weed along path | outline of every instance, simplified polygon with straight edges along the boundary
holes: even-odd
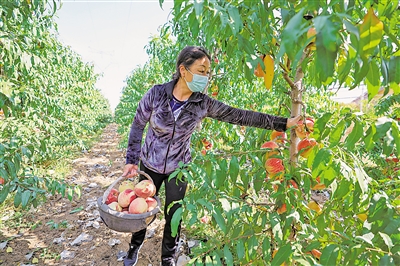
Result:
[[[71,201],[58,195],[50,198],[45,204],[35,209],[30,210],[25,216],[16,214],[3,217],[2,224],[8,224],[0,231],[0,265],[86,265],[94,265],[98,266],[105,265],[123,265],[121,258],[127,250],[130,239],[130,233],[121,233],[111,230],[104,225],[100,218],[96,202],[97,198],[102,196],[107,187],[122,174],[122,170],[125,162],[125,151],[118,148],[119,137],[117,133],[117,125],[112,124],[105,128],[98,142],[87,152],[82,154],[82,157],[72,160],[71,165],[72,170],[66,181],[71,184],[80,185],[83,193],[79,199],[75,198]],[[163,227],[162,213],[148,228],[146,239],[140,253],[137,266],[160,265],[161,243]]]

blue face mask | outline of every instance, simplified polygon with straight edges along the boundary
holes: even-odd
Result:
[[[209,81],[208,77],[197,74],[193,74],[189,69],[187,69],[193,76],[193,78],[191,82],[187,82],[186,79],[184,79],[189,89],[193,92],[203,92],[207,86]]]

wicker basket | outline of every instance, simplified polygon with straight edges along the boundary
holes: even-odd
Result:
[[[110,208],[108,206],[105,202],[112,188],[113,188],[120,182],[126,179],[126,177],[120,177],[109,186],[102,197],[97,198],[97,203],[99,208],[100,216],[106,226],[111,229],[120,232],[136,232],[146,228],[150,224],[154,221],[158,212],[160,212],[160,199],[156,196],[154,196],[157,202],[157,206],[152,211],[141,214],[128,214],[117,211]],[[144,176],[153,182],[153,181],[149,175],[142,171],[138,171],[138,173]]]

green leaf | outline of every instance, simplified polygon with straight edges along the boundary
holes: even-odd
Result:
[[[369,70],[369,60],[364,58],[362,58],[364,59],[360,62],[356,61],[355,63],[354,72],[355,79],[351,88],[352,89],[353,89],[359,85],[365,77],[367,74]],[[361,63],[361,67],[360,68],[360,63]]]
[[[195,12],[192,12],[189,16],[189,21],[193,36],[193,38],[197,38],[200,28],[199,30],[199,23],[196,16]]]
[[[303,8],[296,13],[290,20],[282,32],[282,42],[278,56],[278,58],[282,57],[286,53],[291,60],[293,61],[297,53],[297,49],[293,49],[293,45],[298,43],[299,38],[304,34],[306,30],[305,25],[303,25],[304,20],[303,15],[305,10]]]
[[[14,197],[14,205],[16,208],[21,204],[22,200],[22,193],[20,189],[18,189]]]
[[[371,245],[372,246],[374,246],[372,242],[372,238],[373,239],[375,235],[371,232],[367,233],[361,236],[356,236],[355,239],[359,239]]]
[[[289,257],[290,257],[293,251],[292,250],[292,244],[289,243],[279,248],[278,252],[275,255],[271,263],[271,266],[278,266],[287,261],[289,261]]]
[[[14,163],[11,161],[7,160],[6,159],[5,164],[7,167],[9,176],[11,176],[13,178],[17,178],[17,174]]]
[[[6,180],[10,179],[9,178],[8,172],[2,167],[0,167],[0,176]]]
[[[224,183],[226,180],[226,169],[225,171],[220,169],[219,168],[216,172],[215,186],[217,189],[221,189],[221,188],[224,184]]]
[[[261,168],[255,175],[254,178],[253,183],[254,189],[256,193],[260,193],[259,192],[263,186],[265,182],[265,170]]]
[[[280,220],[277,213],[271,213],[269,214],[270,218],[270,221],[273,235],[275,239],[279,244],[282,242],[283,234],[281,227]]]
[[[389,250],[390,251],[393,246],[393,243],[390,237],[386,234],[382,232],[378,232],[383,239]]]
[[[325,170],[324,170],[322,175],[323,177],[324,183],[327,187],[328,186],[336,179],[338,175],[337,172],[334,167],[330,166]]]
[[[379,266],[387,266],[396,265],[394,260],[392,256],[390,256],[387,254],[383,255],[385,256],[380,257],[379,262]]]
[[[342,120],[340,122],[336,124],[334,129],[332,130],[330,135],[329,136],[330,143],[330,147],[333,147],[337,145],[341,139],[342,135],[343,136],[345,126],[345,122],[346,121]]]
[[[203,6],[204,2],[202,1],[194,1],[193,3],[196,15],[196,17],[198,17],[202,15],[203,11]]]
[[[229,6],[228,8],[228,12],[230,16],[232,23],[230,23],[230,26],[232,30],[233,35],[236,36],[237,33],[240,32],[243,27],[243,22],[242,22],[240,14],[238,10],[235,6]]]
[[[375,123],[376,128],[376,132],[373,138],[374,141],[378,141],[387,134],[387,133],[390,129],[392,125],[392,119],[385,117],[379,117]]]
[[[359,183],[361,189],[364,194],[367,193],[368,189],[368,185],[371,179],[360,165],[356,162],[355,165],[354,169],[358,183]],[[356,161],[356,159],[357,158],[353,157],[355,160]]]
[[[10,188],[8,184],[7,184],[3,186],[1,190],[0,188],[0,204],[2,204],[5,200],[7,197],[9,193],[9,190]]]
[[[71,214],[79,212],[83,210],[85,208],[82,206],[79,207],[74,209],[69,212],[69,214]]]
[[[350,150],[354,150],[355,146],[355,145],[363,135],[364,132],[362,124],[359,121],[355,120],[354,122],[353,120],[354,126],[351,132],[348,136],[345,141],[345,146]]]
[[[394,139],[395,145],[396,143],[397,157],[400,158],[400,129],[398,123],[394,122],[392,124],[392,135]]]
[[[317,141],[321,140],[321,135],[322,137],[323,133],[327,128],[326,124],[330,119],[332,117],[333,113],[326,112],[328,113],[324,113],[321,118],[318,118],[315,122],[313,135]]]
[[[322,254],[320,260],[320,264],[323,265],[337,265],[337,259],[339,252],[339,246],[335,244],[329,244],[323,249]]]
[[[177,235],[178,229],[180,223],[182,218],[183,208],[181,207],[179,207],[174,213],[171,220],[171,234],[174,238]]]
[[[316,66],[319,70],[318,75],[321,81],[325,82],[333,76],[337,54],[338,46],[336,42],[338,40],[337,35],[338,28],[331,20],[330,16],[317,16],[314,22],[317,33],[316,40],[316,46],[317,50],[316,57]]]
[[[238,177],[239,169],[239,163],[236,156],[232,156],[231,161],[230,159],[229,174],[230,178],[232,183],[236,183],[237,177]]]
[[[368,93],[368,101],[372,100],[374,96],[378,94],[380,87],[381,72],[380,71],[378,67],[376,62],[372,59],[369,64],[369,70],[366,76],[366,82]]]
[[[387,216],[391,216],[389,214],[393,212],[392,208],[391,210],[391,206],[387,201],[387,195],[383,193],[379,194],[378,192],[376,195],[375,193],[371,201],[368,212],[369,212],[368,221],[369,222],[373,222],[381,220],[381,221],[385,219]]]
[[[391,83],[399,84],[400,82],[400,56],[392,56],[390,59],[389,64],[388,71],[389,69],[388,78],[388,82]],[[399,93],[398,91],[397,93]]]
[[[373,123],[368,129],[367,131],[364,139],[365,147],[367,150],[371,150],[374,146],[375,142],[374,144],[373,138],[376,132],[376,127]]]
[[[70,186],[67,191],[67,197],[69,200],[70,201],[74,200],[73,199],[74,191]]]
[[[214,218],[216,222],[222,231],[223,232],[226,234],[226,226],[225,221],[221,213],[223,213],[218,211],[220,210],[214,210],[212,215]]]
[[[262,244],[262,248],[264,257],[264,261],[266,262],[270,262],[271,258],[271,245],[269,237],[267,237],[269,236],[265,237]]]
[[[240,34],[238,36],[238,43],[239,49],[240,49],[244,50],[247,54],[252,55],[254,54],[254,48],[252,44],[245,38]]]
[[[25,190],[22,194],[21,198],[22,208],[25,208],[27,205],[30,199],[31,195],[31,191],[27,190]]]
[[[234,265],[233,256],[228,246],[226,245],[224,245],[224,258],[227,265]]]
[[[236,247],[237,257],[240,258],[244,258],[245,256],[245,249],[244,244],[242,239],[238,239],[240,240],[237,240]]]
[[[351,188],[352,188],[352,182],[351,182],[347,180],[343,180],[339,182],[338,181],[338,186],[336,190],[335,190],[333,194],[333,198],[334,198],[340,201],[341,200],[349,193]]]
[[[332,159],[333,155],[332,151],[329,149],[323,148],[318,151],[318,152],[313,163],[312,170],[312,174],[313,178],[317,178],[320,175],[321,171],[325,170],[330,164]]]

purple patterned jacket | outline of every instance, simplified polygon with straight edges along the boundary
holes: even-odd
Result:
[[[139,160],[149,169],[157,173],[166,174],[172,173],[178,166],[179,162],[187,163],[191,161],[190,146],[191,141],[191,136],[197,125],[201,120],[207,117],[234,124],[269,129],[274,129],[278,131],[286,131],[287,118],[234,108],[201,93],[193,93],[184,106],[176,121],[171,110],[170,104],[173,88],[176,82],[174,80],[167,83],[153,86],[143,97],[140,101],[131,128],[128,143],[126,159],[126,163],[138,165]],[[144,144],[141,148],[141,145],[144,128],[149,121],[149,125]]]

